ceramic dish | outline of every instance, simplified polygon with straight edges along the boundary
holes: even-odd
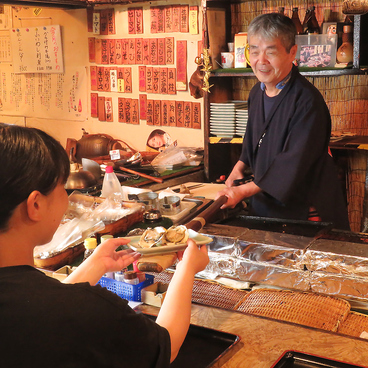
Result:
[[[235,133],[235,129],[231,131],[217,130],[210,130],[211,135],[212,134],[219,135],[225,135],[225,134],[229,136],[230,136]]]
[[[216,123],[210,122],[210,127],[212,127],[216,129],[221,128],[225,128],[226,130],[226,128],[230,129],[235,127],[235,122],[231,123],[233,124]]]
[[[216,118],[210,118],[210,123],[219,124],[233,124],[235,121],[235,119]]]
[[[233,126],[225,127],[226,126],[216,127],[212,127],[211,125],[210,130],[213,131],[211,130],[215,131],[220,132],[218,131],[230,132],[234,131],[236,128],[235,123]]]
[[[161,246],[157,246],[150,248],[140,248],[139,245],[140,236],[135,236],[131,237],[124,237],[124,239],[128,239],[131,241],[127,245],[133,250],[143,255],[153,255],[169,253],[177,252],[183,250],[187,247],[187,243],[183,243],[172,245]],[[198,245],[207,244],[213,241],[213,239],[207,236],[198,233],[193,230],[188,229],[189,234],[189,238],[194,240]]]

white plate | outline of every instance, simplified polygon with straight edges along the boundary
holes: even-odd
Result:
[[[247,106],[247,102],[245,101],[228,101],[230,102],[220,103],[210,103],[210,106],[214,108],[223,107],[221,108],[231,107],[235,108],[234,107],[238,108],[240,107]]]
[[[215,113],[211,111],[210,118],[219,118],[224,117],[228,118],[229,117],[234,117],[235,119],[236,114],[233,112],[223,112]]]
[[[215,134],[233,134],[235,131],[235,129],[230,130],[218,129],[210,129],[210,133]]]
[[[210,122],[216,123],[231,124],[235,122],[236,120],[234,116],[233,118],[229,117],[215,118],[211,117],[210,120]]]
[[[234,118],[235,119],[220,118],[210,118],[210,122],[213,123],[230,124],[232,124],[237,120]]]
[[[228,123],[218,122],[211,122],[210,120],[210,127],[217,127],[232,128],[236,126],[235,122]]]
[[[232,127],[216,126],[211,125],[210,127],[210,131],[225,131],[223,132],[227,131],[231,132],[235,130],[236,128],[236,127],[234,124]]]
[[[170,253],[177,252],[183,250],[187,247],[187,243],[183,243],[172,245],[161,246],[157,246],[150,248],[139,248],[139,241],[141,236],[135,236],[131,237],[124,237],[124,239],[128,239],[131,241],[127,245],[133,250],[143,255],[153,255]],[[205,236],[194,231],[195,230],[188,229],[189,234],[189,238],[194,240],[198,245],[207,244],[213,241],[213,239],[209,237]]]
[[[216,133],[210,133],[212,134],[216,136],[216,137],[227,138],[233,138],[235,134],[236,133],[232,134]]]

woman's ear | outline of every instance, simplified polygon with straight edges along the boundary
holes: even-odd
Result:
[[[43,195],[38,191],[34,191],[28,196],[27,203],[27,212],[30,219],[37,222],[41,220],[42,219],[42,215],[45,204],[45,196]]]

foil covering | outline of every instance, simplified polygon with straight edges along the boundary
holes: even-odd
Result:
[[[368,245],[366,244],[336,241],[328,239],[317,239],[306,237],[255,230],[235,228],[233,232],[236,236],[229,236],[229,226],[226,230],[226,236],[221,235],[222,230],[221,226],[212,226],[201,231],[214,239],[208,246],[210,261],[204,273],[207,278],[225,277],[254,283],[298,290],[315,292],[360,300],[368,300]]]

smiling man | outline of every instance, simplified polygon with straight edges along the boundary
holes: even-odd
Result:
[[[290,18],[277,13],[260,15],[252,21],[248,29],[249,53],[250,64],[256,77],[259,81],[250,92],[248,102],[249,115],[241,156],[226,181],[227,187],[216,196],[225,195],[229,198],[224,207],[232,207],[245,198],[250,198],[250,211],[251,215],[288,219],[308,220],[312,218],[333,223],[335,228],[349,229],[346,205],[342,189],[332,157],[328,154],[328,147],[331,131],[331,117],[326,104],[320,92],[299,73],[298,69],[293,63],[297,50],[295,42],[296,29]],[[233,186],[234,180],[243,178],[246,167],[252,168],[254,181],[238,186]]]

